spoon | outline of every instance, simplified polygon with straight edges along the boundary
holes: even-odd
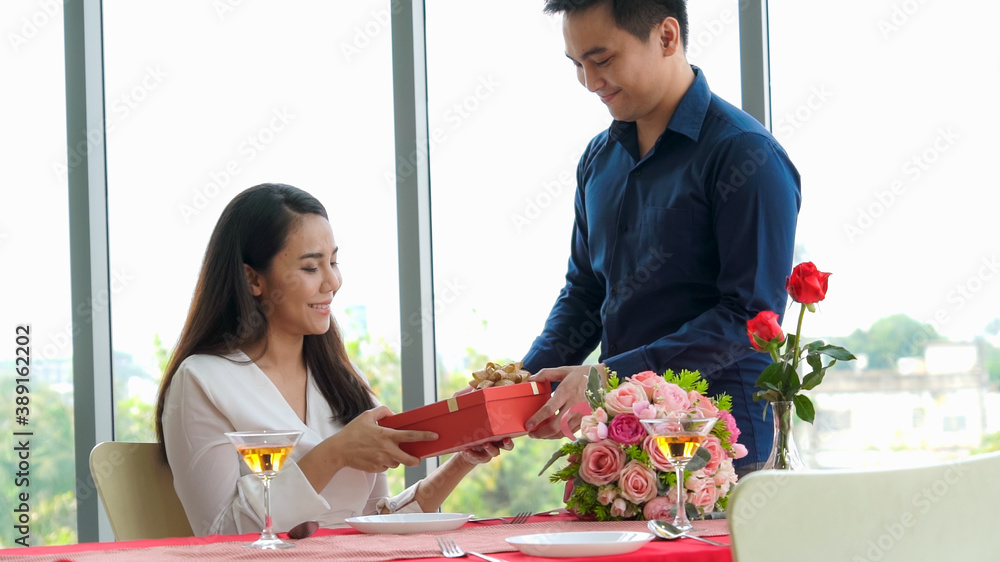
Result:
[[[716,546],[731,546],[727,544],[709,540],[698,536],[688,534],[679,530],[672,524],[666,521],[653,519],[647,522],[647,526],[649,530],[659,537],[666,540],[675,540],[681,538],[688,538],[698,540]]]

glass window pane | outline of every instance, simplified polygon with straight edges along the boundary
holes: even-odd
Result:
[[[428,86],[430,130],[439,139],[431,151],[436,338],[440,367],[440,396],[449,396],[471,379],[471,371],[485,367],[486,361],[519,360],[540,330],[565,276],[572,222],[577,162],[588,140],[611,123],[606,108],[577,82],[574,66],[565,57],[560,18],[543,15],[539,2],[512,2],[499,9],[493,4],[455,0],[436,0],[427,3]],[[555,441],[538,441],[518,438],[513,452],[473,472],[445,504],[445,509],[486,515],[553,508],[561,504],[562,489],[537,474],[559,443]],[[488,20],[494,29],[517,29],[517,40],[482,41],[482,29],[462,22]]]
[[[441,367],[440,395],[448,396],[471,379],[471,373],[490,361],[519,360],[539,333],[564,281],[569,253],[578,160],[589,140],[612,123],[606,107],[577,81],[575,68],[565,55],[561,16],[546,16],[537,2],[510,2],[500,9],[490,3],[436,0],[427,3],[428,92],[431,139],[436,338]],[[535,477],[559,443],[520,438],[513,454],[474,472],[446,504],[446,509],[486,514],[548,509],[561,505],[563,487],[551,484],[546,476]],[[737,1],[715,0],[691,8],[691,62],[702,67],[714,89],[735,105],[740,104]],[[516,40],[482,41],[482,29],[459,22],[487,21],[497,29],[517,29]]]
[[[6,175],[0,194],[0,259],[5,267],[0,283],[0,387],[4,390],[0,402],[0,432],[12,445],[0,450],[0,471],[9,476],[0,487],[0,504],[13,508],[12,523],[20,526],[22,513],[30,518],[24,530],[8,524],[0,535],[0,547],[76,543],[76,507],[72,405],[73,398],[71,301],[70,297],[64,49],[62,3],[18,0],[0,3],[0,21],[5,22],[4,45],[0,50],[0,68],[4,69],[7,85],[0,93],[6,112],[8,134],[0,135],[0,167]],[[25,471],[15,447],[26,442],[30,454]],[[17,394],[17,379],[24,379],[22,394]],[[17,373],[29,361],[27,376]],[[22,493],[29,497],[26,503],[19,500]],[[26,511],[17,513],[23,503]]]
[[[186,1],[167,4],[110,0],[103,3],[109,129],[108,150],[111,267],[129,282],[113,299],[117,439],[154,440],[152,406],[164,363],[182,328],[210,233],[225,205],[243,189],[264,182],[287,183],[311,192],[327,207],[338,247],[344,283],[332,304],[353,360],[366,372],[381,401],[399,410],[399,328],[395,193],[391,178],[394,149],[389,18],[390,0],[343,3],[319,1],[244,3]]]
[[[695,2],[688,2],[689,31],[687,56],[690,63],[703,69],[712,91],[736,107],[740,107],[742,98],[741,87],[739,21],[739,0],[699,0]]]
[[[962,0],[942,5],[932,3],[854,0],[837,5],[840,17],[831,18],[829,6],[788,0],[772,0],[769,4],[774,131],[803,175],[803,200],[798,229],[798,261],[812,260],[821,270],[832,272],[829,293],[818,314],[806,316],[804,337],[839,337],[864,358],[846,370],[832,371],[814,393],[818,407],[851,416],[851,439],[829,439],[820,432],[814,441],[817,465],[841,466],[898,463],[913,456],[954,457],[977,447],[987,426],[984,419],[985,356],[995,353],[1000,297],[995,236],[989,234],[1000,199],[995,188],[993,136],[1000,122],[995,93],[1000,87],[1000,56],[994,46],[992,24],[1000,13],[998,5]],[[883,411],[879,423],[864,412],[868,407]],[[940,336],[947,344],[933,345]]]

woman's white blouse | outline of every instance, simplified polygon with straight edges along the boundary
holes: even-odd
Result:
[[[348,517],[372,514],[386,506],[391,511],[420,511],[419,504],[413,500],[416,485],[391,499],[385,473],[368,473],[349,468],[340,469],[321,493],[317,493],[295,462],[326,438],[341,430],[344,425],[331,422],[332,411],[309,373],[307,385],[306,422],[302,422],[267,376],[240,351],[230,356],[241,364],[213,355],[192,355],[181,363],[167,392],[162,422],[167,456],[173,475],[175,488],[195,535],[254,533],[264,528],[263,485],[259,478],[251,472],[224,433],[231,431],[258,430],[300,430],[304,433],[291,455],[291,461],[284,465],[270,485],[270,509],[275,532],[286,531],[298,523],[314,520],[324,527],[341,526]]]

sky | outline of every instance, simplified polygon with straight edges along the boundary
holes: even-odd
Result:
[[[399,341],[390,40],[388,0],[350,2],[137,2],[105,0],[105,46],[113,345],[151,368],[153,336],[172,346],[183,323],[208,236],[223,207],[239,190],[268,180],[289,183],[316,194],[329,209],[346,284],[333,303],[341,318],[346,307],[364,306],[373,336]],[[846,335],[892,313],[907,313],[956,341],[975,337],[1000,313],[1000,247],[991,227],[998,205],[993,133],[1000,123],[995,97],[1000,81],[1000,58],[990,39],[1000,6],[965,0],[942,2],[846,0],[833,12],[817,3],[770,0],[772,129],[802,174],[803,202],[796,236],[803,258],[832,273],[829,295],[805,326],[805,334]],[[452,364],[471,346],[492,356],[519,358],[539,331],[563,281],[568,256],[576,162],[588,140],[611,122],[601,102],[579,85],[564,53],[559,19],[542,15],[537,1],[427,0],[427,35],[437,350]],[[32,323],[36,357],[58,358],[71,356],[66,183],[65,108],[60,7],[38,0],[15,0],[0,5],[0,68],[19,85],[0,92],[13,134],[0,136],[0,159],[9,181],[0,187],[0,254],[7,275],[0,276],[0,329],[12,335],[0,348],[0,359],[12,358],[14,325]],[[714,92],[739,105],[738,0],[692,0],[689,59],[703,69]]]

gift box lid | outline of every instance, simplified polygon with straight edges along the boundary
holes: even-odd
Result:
[[[489,402],[543,394],[547,395],[551,393],[550,383],[546,381],[540,382],[532,381],[499,387],[491,387],[456,396],[384,418],[378,422],[385,427],[400,428],[408,426],[455,411],[466,409]]]

